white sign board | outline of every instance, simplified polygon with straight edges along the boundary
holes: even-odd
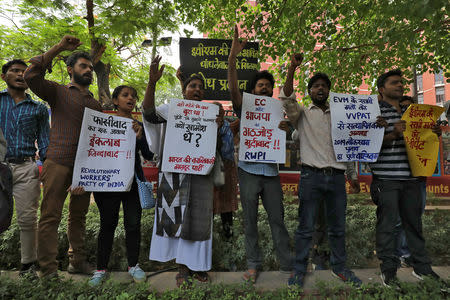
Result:
[[[285,163],[286,132],[278,128],[280,121],[284,120],[282,102],[276,99],[270,97],[244,93],[243,98],[240,126],[240,137],[239,160],[250,162],[277,163]]]
[[[103,113],[87,108],[85,108],[74,167],[72,183],[72,187],[83,186],[86,191],[129,191],[134,177],[135,153],[136,135],[132,127],[132,120],[127,118],[119,117]]]
[[[357,95],[333,93],[331,91],[329,101],[330,105],[332,128],[332,136],[335,155],[338,162],[358,161],[365,162],[374,162],[377,160],[384,136],[384,128],[379,128],[376,124],[376,117],[380,115],[380,111],[378,102],[377,95]]]
[[[193,174],[204,175],[209,174],[214,164],[217,138],[217,126],[216,119],[219,112],[219,106],[211,103],[197,101],[177,99],[171,99],[169,107],[162,165],[162,171],[169,172]]]

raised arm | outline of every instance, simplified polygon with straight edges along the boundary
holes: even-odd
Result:
[[[165,65],[162,65],[160,69],[159,64],[161,60],[161,56],[156,56],[152,61],[150,66],[149,75],[149,79],[145,94],[143,103],[144,117],[154,115],[156,111],[155,106],[155,98],[156,84],[161,77],[164,71]]]
[[[228,82],[230,94],[234,109],[240,109],[242,105],[242,96],[239,90],[238,85],[238,79],[236,67],[236,60],[237,56],[242,50],[245,46],[247,42],[247,39],[245,39],[240,43],[239,38],[238,28],[235,24],[234,35],[228,61]]]
[[[73,36],[65,35],[58,44],[55,45],[42,55],[35,57],[30,60],[31,64],[27,69],[24,75],[24,78],[31,90],[42,99],[49,102],[55,101],[54,96],[56,92],[57,83],[51,81],[45,80],[45,72],[48,66],[50,66],[53,59],[60,53],[65,50],[72,51],[79,47],[81,43],[79,39]]]
[[[290,96],[293,93],[294,89],[293,85],[294,75],[297,68],[301,63],[303,61],[303,57],[302,54],[296,53],[291,56],[291,60],[290,65],[288,69],[287,76],[285,84],[283,88],[284,93],[286,96]]]

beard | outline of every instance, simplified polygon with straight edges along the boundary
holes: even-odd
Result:
[[[76,83],[82,86],[89,86],[92,82],[92,77],[86,77],[78,73],[74,72],[73,74],[73,78],[75,82]]]

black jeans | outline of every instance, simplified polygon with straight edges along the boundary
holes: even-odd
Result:
[[[310,168],[302,168],[299,186],[299,224],[295,234],[295,246],[296,250],[295,265],[295,270],[297,274],[305,274],[307,270],[308,259],[318,212],[320,201],[325,200],[325,215],[328,226],[328,238],[331,250],[330,264],[334,272],[341,272],[345,267],[346,258],[345,241],[345,229],[346,207],[347,201],[345,187],[345,176],[343,171],[327,175],[317,170]]]
[[[395,230],[398,220],[399,214],[405,232],[407,243],[410,249],[414,270],[422,274],[429,274],[431,271],[431,261],[425,250],[425,243],[422,231],[422,199],[420,185],[417,180],[385,180],[374,178],[371,185],[371,194],[373,202],[377,205],[376,244],[376,248],[377,256],[382,262],[380,267],[382,272],[391,271],[396,271],[399,266],[399,258],[395,255],[396,245],[396,239]]]
[[[139,255],[140,241],[141,213],[142,212],[136,183],[134,180],[130,192],[95,192],[94,197],[100,213],[100,229],[98,237],[97,264],[97,269],[102,270],[107,268],[112,248],[114,233],[118,223],[120,204],[122,203],[124,214],[124,223],[128,265],[133,267],[137,264]]]

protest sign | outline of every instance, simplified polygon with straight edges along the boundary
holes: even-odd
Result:
[[[431,130],[436,121],[445,109],[442,107],[423,104],[411,104],[401,118],[406,121],[406,130],[403,134],[409,162],[411,170],[413,176],[429,176],[433,175],[436,166],[439,147],[439,139],[435,133]]]
[[[378,103],[377,95],[362,95],[342,94],[330,92],[330,105],[333,146],[337,162],[359,161],[364,162],[374,162],[377,160],[384,136],[384,128],[379,128],[376,124],[376,117],[380,115],[380,111]]]
[[[243,97],[240,128],[240,139],[239,160],[250,162],[285,163],[286,147],[286,132],[278,128],[280,121],[284,120],[283,113],[282,102],[276,99],[270,97],[244,93]]]
[[[186,78],[192,75],[199,75],[204,79],[205,85],[205,92],[204,99],[215,100],[229,100],[228,79],[227,81],[228,58],[232,41],[220,39],[200,39],[180,38],[180,63],[182,67],[182,73]],[[250,92],[250,82],[255,73],[259,70],[258,63],[258,56],[259,48],[258,43],[252,42],[248,42],[243,50],[238,54],[236,62],[236,67],[238,74],[238,86],[240,90]]]
[[[132,119],[114,116],[103,113],[87,108],[85,108],[78,145],[73,174],[72,187],[83,186],[86,191],[129,191],[134,177],[135,153],[136,134],[132,128]]]
[[[162,164],[162,171],[166,172],[185,173],[203,175],[208,174],[214,165],[215,157],[217,134],[217,125],[216,120],[219,110],[219,106],[211,103],[196,101],[177,99],[171,99],[169,106],[167,125]]]

